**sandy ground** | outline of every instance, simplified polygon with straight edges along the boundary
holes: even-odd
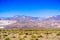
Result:
[[[27,32],[27,33],[31,33],[29,34],[25,34],[26,32],[24,32],[21,34],[19,34],[19,32],[14,33],[14,32],[9,33],[11,32],[2,33],[1,31],[0,36],[1,36],[0,40],[5,40],[6,38],[10,38],[10,40],[60,40],[60,36],[56,35],[57,33],[52,32],[51,34],[46,34],[42,32],[43,33],[38,32],[40,33],[35,33]],[[4,39],[3,37],[4,33],[6,35],[7,35]],[[42,37],[37,37],[40,35],[42,35]],[[34,37],[32,37],[33,34]]]

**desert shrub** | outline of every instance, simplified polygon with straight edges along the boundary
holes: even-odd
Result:
[[[26,40],[23,38],[19,39],[22,40]]]
[[[45,33],[46,35],[50,34],[52,34],[47,32]]]
[[[38,40],[38,38],[34,39],[37,40]]]
[[[10,40],[10,38],[6,38],[5,40]]]
[[[34,40],[32,37],[30,40]]]
[[[34,35],[30,36],[33,38],[36,38],[36,36]]]
[[[9,35],[5,35],[3,36],[7,36]]]
[[[8,35],[11,34],[9,31]]]
[[[4,31],[3,33],[8,33]]]
[[[60,32],[56,34],[58,35],[59,36],[60,36]]]
[[[9,35],[4,34],[3,37],[4,38],[8,36]]]
[[[27,36],[24,36],[24,38],[27,38]]]
[[[44,36],[40,35],[39,34],[38,38],[42,38]]]
[[[32,33],[29,33],[29,35],[32,35]]]
[[[27,35],[28,35],[28,33],[24,33]]]
[[[0,34],[0,38],[1,40],[1,36]]]
[[[20,32],[19,31],[19,35],[22,35],[24,33]]]
[[[16,38],[14,35],[12,38]]]

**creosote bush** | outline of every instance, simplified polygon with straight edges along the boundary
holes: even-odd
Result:
[[[28,35],[28,33],[24,33],[27,35]]]
[[[60,36],[60,32],[56,34],[58,35],[56,36]]]
[[[44,36],[40,35],[39,34],[38,38],[42,38]]]
[[[27,38],[27,36],[24,36],[24,38]]]
[[[21,32],[19,32],[19,35],[23,35],[23,33]]]
[[[32,37],[30,40],[34,40]]]
[[[26,40],[24,38],[20,38],[20,40]]]
[[[36,36],[34,35],[30,36],[33,38],[36,38]]]
[[[10,40],[10,38],[6,38],[5,40]]]
[[[38,38],[34,39],[37,40],[38,40]]]
[[[3,37],[4,38],[8,36],[9,35],[4,34]]]

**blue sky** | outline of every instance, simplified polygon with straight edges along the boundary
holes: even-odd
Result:
[[[46,17],[56,15],[60,15],[60,0],[0,0],[0,17],[10,17],[16,15],[25,15],[29,16],[42,17]]]

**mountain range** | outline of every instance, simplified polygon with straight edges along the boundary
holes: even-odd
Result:
[[[24,16],[24,15],[23,16],[17,15],[12,17],[0,17],[0,21],[1,21],[0,24],[2,23],[3,25],[0,25],[0,26],[3,26],[4,28],[60,28],[60,15],[53,16],[48,18],[43,18],[43,17],[31,17],[31,16]],[[5,25],[3,24],[5,22],[5,23],[7,23],[8,25]],[[4,20],[4,22],[2,22],[1,20]],[[9,21],[8,20],[9,20]]]

